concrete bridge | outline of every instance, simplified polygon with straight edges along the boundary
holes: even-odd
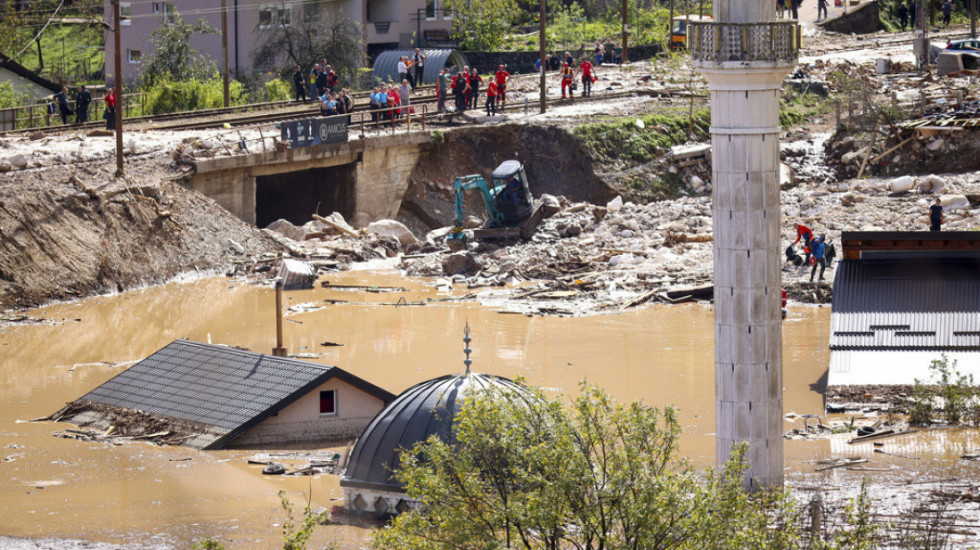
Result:
[[[263,228],[280,217],[301,224],[309,220],[315,211],[325,216],[334,211],[339,212],[356,227],[362,227],[375,220],[395,217],[409,184],[409,180],[424,146],[433,141],[428,131],[413,132],[351,140],[347,142],[218,158],[198,160],[196,173],[191,180],[191,185],[243,220]]]

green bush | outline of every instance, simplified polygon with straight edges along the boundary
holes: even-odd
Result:
[[[149,114],[159,114],[217,108],[223,107],[223,79],[216,75],[205,81],[195,79],[180,81],[172,81],[168,79],[160,79],[153,85],[143,90],[145,94],[144,113]],[[247,103],[247,97],[244,86],[240,82],[232,80],[230,84],[230,104],[235,105],[241,105]]]
[[[256,91],[254,100],[257,102],[268,102],[285,101],[294,98],[293,85],[280,78],[276,78],[265,83]]]
[[[687,114],[669,115],[651,115],[621,118],[610,121],[579,126],[572,130],[572,134],[581,140],[598,156],[605,160],[617,160],[635,163],[647,163],[662,155],[672,146],[691,141],[701,141],[709,139],[710,114],[709,110],[696,110],[693,119],[693,135],[688,136],[688,131],[691,121]],[[637,120],[642,121],[642,129]]]

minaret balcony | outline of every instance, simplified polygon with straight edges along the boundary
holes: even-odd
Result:
[[[692,21],[688,30],[688,46],[695,66],[706,69],[733,68],[742,66],[757,67],[782,67],[795,65],[799,55],[802,37],[801,27],[796,21],[788,20],[759,23],[728,23],[700,21],[696,23]]]

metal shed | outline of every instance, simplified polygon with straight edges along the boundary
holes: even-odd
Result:
[[[435,84],[438,73],[444,68],[452,69],[456,67],[455,73],[468,63],[467,59],[463,53],[455,49],[424,49],[423,52],[427,57],[425,61],[423,76],[421,84]],[[397,68],[399,60],[403,55],[411,58],[414,54],[414,50],[390,50],[379,54],[375,60],[372,73],[375,78],[387,81],[390,77],[391,81],[398,81],[399,75]]]

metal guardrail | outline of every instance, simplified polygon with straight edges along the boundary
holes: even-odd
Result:
[[[794,21],[773,21],[775,22],[754,23],[691,22],[688,46],[694,62],[699,65],[729,62],[748,62],[795,63],[799,55],[802,37],[802,28]]]

